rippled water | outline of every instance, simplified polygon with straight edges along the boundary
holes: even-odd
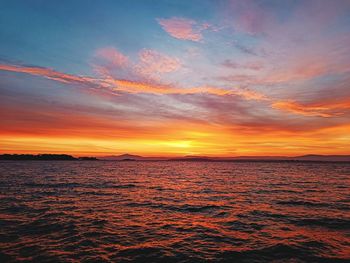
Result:
[[[124,262],[128,261],[151,262],[317,262],[349,262],[350,256],[350,164],[334,163],[297,163],[161,162],[110,162],[106,161],[84,162],[67,161],[55,162],[0,162],[0,261],[71,262],[89,261]]]

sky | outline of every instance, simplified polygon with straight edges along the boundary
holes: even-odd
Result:
[[[247,0],[182,0],[78,1],[1,0],[0,8],[0,153],[62,153],[84,156],[116,155],[125,153],[154,156],[204,155],[208,156],[277,155],[293,156],[307,154],[350,154],[350,0],[291,0],[287,1]]]

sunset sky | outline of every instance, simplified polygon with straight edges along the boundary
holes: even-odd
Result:
[[[0,2],[0,153],[61,153],[98,156],[127,153],[154,156],[204,155],[212,156],[265,155],[350,154],[350,0],[291,1],[235,1],[178,0],[118,1],[64,1],[5,0]]]

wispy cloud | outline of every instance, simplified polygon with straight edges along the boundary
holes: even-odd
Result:
[[[73,82],[86,83],[92,81],[93,79],[88,77],[80,76],[73,75],[59,72],[49,68],[30,66],[25,66],[6,64],[0,64],[0,70],[4,71],[8,71],[22,73],[39,76],[60,82],[67,83]]]
[[[240,96],[241,97],[248,100],[266,100],[266,98],[263,94],[245,89],[226,89],[218,87],[205,87],[207,86],[199,87],[175,87],[172,85],[166,85],[149,82],[145,82],[113,78],[108,72],[99,78],[97,77],[84,77],[63,73],[50,69],[38,67],[28,67],[24,66],[0,64],[0,70],[9,71],[34,75],[60,82],[67,83],[79,83],[89,85],[96,88],[102,87],[117,92],[139,93],[162,94],[211,94],[219,96],[230,95]]]
[[[238,63],[233,61],[229,59],[225,59],[221,64],[223,66],[230,69],[243,69],[256,70],[260,70],[263,68],[263,64],[261,62],[257,61],[250,62],[246,63]]]

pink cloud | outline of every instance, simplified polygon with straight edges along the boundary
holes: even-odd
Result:
[[[251,34],[256,34],[262,32],[264,28],[262,21],[264,17],[262,14],[263,13],[257,13],[253,11],[248,11],[250,12],[246,12],[240,16],[239,20],[240,24],[239,23],[240,28]]]
[[[252,75],[240,74],[234,74],[230,75],[222,76],[217,77],[218,80],[230,83],[231,82],[242,84],[256,84],[257,82],[256,76]]]
[[[237,30],[245,33],[254,35],[256,34],[265,33],[265,31],[269,26],[274,19],[271,13],[268,12],[260,7],[256,1],[250,0],[241,1],[239,0],[231,0],[229,5],[228,10],[224,10],[229,18],[232,22],[232,26]]]
[[[180,61],[176,58],[166,55],[154,50],[144,49],[139,52],[139,63],[135,67],[136,71],[142,75],[150,78],[159,77],[159,75],[176,71],[181,67]]]
[[[234,69],[242,69],[257,70],[261,70],[263,67],[263,63],[258,61],[254,61],[245,63],[238,63],[233,61],[229,59],[227,59],[220,65],[222,65],[227,68]]]
[[[178,39],[195,41],[197,42],[201,40],[202,36],[201,31],[208,28],[209,24],[198,25],[196,21],[188,19],[182,18],[172,17],[174,18],[166,19],[157,19],[158,22],[162,27],[165,31],[173,37]]]
[[[98,49],[96,52],[96,57],[102,59],[111,64],[115,66],[121,67],[126,65],[128,62],[128,57],[123,54],[113,47],[104,47],[106,48]]]

